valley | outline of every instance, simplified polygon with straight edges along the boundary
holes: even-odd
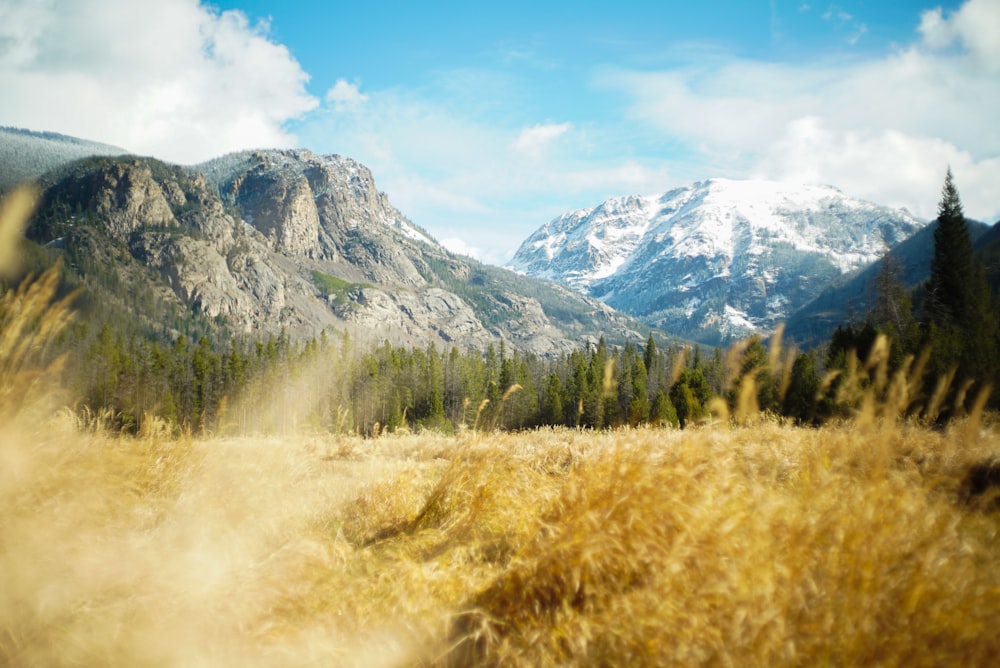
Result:
[[[201,173],[137,158],[88,160],[49,174],[41,191],[17,191],[0,216],[0,230],[19,229],[33,202],[39,207],[18,260],[43,269],[2,267],[11,282],[0,304],[0,499],[7,510],[0,530],[0,661],[9,665],[554,665],[791,665],[888,663],[986,665],[1000,648],[993,630],[1000,615],[996,538],[1000,425],[988,406],[990,387],[931,373],[950,358],[906,354],[896,330],[840,328],[823,356],[755,335],[713,355],[649,329],[643,342],[627,317],[564,288],[452,256],[387,207],[379,211],[360,166],[301,152],[256,152]],[[356,226],[315,205],[343,195],[345,182],[366,205]],[[553,333],[521,328],[532,311]],[[354,343],[348,324],[355,310],[364,318]],[[376,328],[381,345],[359,333]],[[563,318],[578,334],[554,327]]]

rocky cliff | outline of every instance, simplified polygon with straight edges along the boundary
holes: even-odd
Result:
[[[42,179],[43,195],[29,234],[36,242],[63,249],[74,271],[102,275],[102,281],[155,295],[173,304],[175,314],[188,310],[240,335],[262,336],[284,330],[294,338],[317,336],[323,329],[347,333],[357,340],[413,345],[481,347],[504,340],[512,347],[546,356],[576,349],[580,341],[605,335],[610,341],[645,338],[641,325],[594,300],[574,295],[556,285],[527,279],[450,254],[391,205],[367,168],[347,158],[296,151],[267,150],[234,154],[189,169],[135,157],[86,159],[49,172]]]

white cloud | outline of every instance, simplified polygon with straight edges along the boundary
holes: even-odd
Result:
[[[462,239],[454,237],[440,240],[439,243],[449,251],[455,254],[470,257],[474,259],[482,261],[483,257],[482,251],[478,247],[472,246]]]
[[[952,166],[968,215],[990,218],[988,213],[1000,211],[1000,202],[995,197],[993,186],[1000,178],[1000,159],[990,159],[975,161],[969,153],[944,140],[925,137],[913,137],[894,130],[871,132],[833,130],[819,117],[804,117],[790,122],[783,136],[761,156],[755,167],[755,175],[794,181],[831,183],[852,195],[892,206],[909,208],[913,213],[928,219],[934,218],[946,167]]]
[[[71,0],[8,0],[0,8],[0,116],[5,124],[60,132],[115,144],[134,151],[184,163],[200,161],[236,149],[261,146],[291,146],[297,142],[282,126],[318,105],[305,90],[308,77],[285,46],[269,41],[267,24],[250,25],[242,11],[217,12],[193,0],[161,0],[139,3],[129,0],[104,0],[82,3]]]
[[[944,19],[941,7],[937,7],[922,14],[918,30],[923,36],[924,43],[930,48],[939,49],[947,47],[955,39],[954,26]]]
[[[539,159],[548,146],[571,129],[572,125],[568,122],[558,124],[548,123],[535,125],[523,128],[511,146],[515,151],[532,159]]]
[[[471,72],[443,73],[440,84],[410,91],[401,88],[368,90],[364,114],[317,114],[299,129],[313,150],[349,154],[371,167],[379,186],[407,216],[455,251],[470,254],[484,262],[501,263],[510,259],[520,242],[542,224],[567,210],[599,203],[605,198],[626,193],[651,193],[665,191],[671,184],[662,161],[623,156],[615,142],[605,154],[594,155],[594,144],[605,146],[606,138],[589,136],[598,129],[565,123],[534,123],[515,128],[496,122],[495,115],[470,113],[467,99],[490,101],[477,85],[496,94],[498,77]],[[517,93],[504,88],[501,93],[508,100]]]
[[[332,106],[334,111],[355,113],[361,110],[369,98],[367,94],[361,93],[357,84],[350,83],[343,79],[338,79],[332,87],[327,92],[325,96],[326,102]]]
[[[1000,71],[1000,3],[995,0],[969,0],[949,17],[945,18],[940,7],[922,13],[919,30],[923,37],[925,45],[932,49],[944,49],[956,42],[961,42],[970,56],[976,60],[979,66],[995,73]]]
[[[853,26],[853,31],[846,41],[853,46],[858,43],[858,42],[868,31],[867,25],[863,23],[858,23]]]
[[[945,168],[952,165],[967,214],[993,221],[1000,215],[1000,201],[995,184],[1000,182],[1000,128],[995,115],[1000,106],[999,41],[985,38],[1000,33],[994,26],[1000,18],[1000,2],[971,0],[948,18],[935,11],[924,13],[917,42],[880,58],[824,63],[776,64],[743,59],[660,72],[604,71],[598,79],[604,87],[624,90],[631,100],[630,115],[700,157],[708,176],[717,173],[822,181],[877,201],[904,205],[919,215],[933,217]]]

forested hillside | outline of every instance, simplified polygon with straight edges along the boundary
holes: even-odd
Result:
[[[37,178],[49,171],[74,160],[97,155],[122,155],[128,151],[117,147],[52,132],[37,132],[20,128],[0,127],[0,193],[6,192],[23,181]]]
[[[149,269],[128,257],[116,258],[114,246],[96,244],[88,255],[80,243],[62,251],[25,243],[21,279],[30,286],[30,274],[56,262],[50,272],[62,272],[57,295],[73,294],[77,316],[50,354],[64,353],[75,407],[99,413],[127,432],[140,431],[143,421],[154,416],[168,420],[176,429],[210,433],[281,432],[304,426],[321,431],[370,434],[403,429],[431,429],[439,431],[513,429],[558,425],[596,429],[653,424],[681,426],[746,410],[748,406],[808,424],[851,413],[859,366],[884,369],[877,390],[882,401],[905,380],[907,398],[896,408],[903,414],[933,421],[962,413],[997,379],[998,337],[995,311],[982,265],[975,256],[956,190],[949,174],[944,191],[928,282],[912,294],[901,284],[900,270],[890,255],[881,262],[874,281],[873,307],[862,318],[841,324],[827,345],[806,352],[783,346],[780,333],[769,342],[755,336],[727,351],[675,343],[664,345],[650,334],[645,343],[609,344],[604,337],[558,355],[540,355],[498,343],[482,348],[432,344],[410,346],[359,338],[331,329],[309,339],[293,339],[286,331],[257,337],[232,334],[224,319],[212,319],[183,305],[176,295],[140,278]],[[479,297],[477,281],[450,280],[443,285],[473,304]],[[67,230],[86,240],[87,212],[40,219],[80,221]],[[489,281],[503,280],[507,273],[498,271]],[[342,281],[323,289],[340,290]],[[439,277],[451,276],[442,266]]]

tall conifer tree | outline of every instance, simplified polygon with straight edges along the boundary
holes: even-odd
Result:
[[[982,264],[976,260],[958,192],[950,168],[947,172],[938,211],[938,227],[934,233],[935,244],[925,306],[925,313],[930,329],[930,337],[937,360],[931,367],[932,372],[941,373],[949,367],[957,366],[957,377],[960,381],[965,379],[992,380],[997,370],[998,323]]]
[[[949,167],[947,173],[938,210],[938,226],[934,233],[935,244],[927,295],[927,314],[932,322],[939,325],[954,323],[960,325],[970,311],[973,276],[973,259],[972,246],[960,199]]]

